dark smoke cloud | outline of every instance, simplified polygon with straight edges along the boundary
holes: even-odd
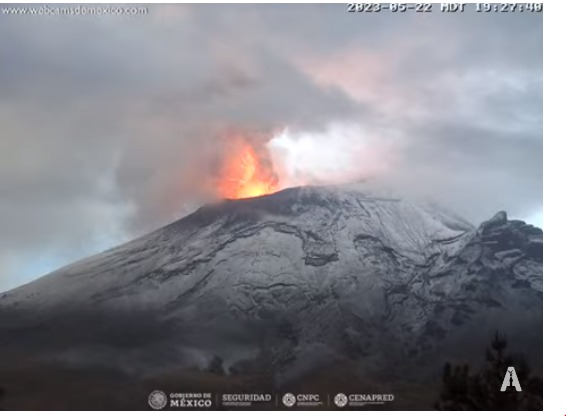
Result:
[[[215,172],[214,162],[223,151],[222,138],[227,130],[248,131],[263,138],[286,126],[293,131],[322,135],[333,124],[353,124],[364,131],[364,155],[371,160],[391,160],[381,179],[395,186],[427,192],[477,222],[504,208],[516,217],[528,217],[542,208],[542,14],[491,14],[468,12],[461,14],[351,14],[338,5],[184,5],[150,6],[148,16],[61,17],[0,15],[0,202],[0,290],[20,284],[65,263],[167,223],[198,205],[207,197],[202,186]]]

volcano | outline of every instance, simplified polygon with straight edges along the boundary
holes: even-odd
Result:
[[[165,391],[259,391],[268,392],[305,391],[332,392],[363,389],[395,394],[397,408],[430,409],[445,361],[478,364],[483,361],[485,348],[495,331],[504,332],[511,347],[525,356],[533,368],[542,368],[542,230],[508,217],[501,211],[477,227],[440,207],[341,187],[299,187],[256,198],[229,200],[203,207],[188,216],[133,241],[65,267],[31,283],[0,295],[0,386],[6,391],[3,408],[70,409],[147,408],[147,393],[158,388]]]

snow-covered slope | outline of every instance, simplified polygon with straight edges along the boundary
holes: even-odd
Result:
[[[121,246],[63,268],[32,283],[0,295],[0,356],[9,357],[8,351],[30,352],[39,360],[84,367],[113,366],[134,374],[149,373],[171,367],[206,367],[214,356],[221,358],[226,374],[246,373],[267,360],[281,381],[296,379],[314,368],[342,359],[352,360],[364,368],[387,377],[400,377],[407,367],[424,377],[449,357],[466,358],[474,348],[482,348],[495,329],[504,331],[528,354],[537,355],[542,347],[542,231],[519,221],[508,221],[503,211],[477,228],[451,214],[406,200],[378,197],[342,188],[293,188],[266,197],[228,201],[204,207],[177,222]]]

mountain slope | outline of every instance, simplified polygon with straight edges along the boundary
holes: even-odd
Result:
[[[252,374],[262,367],[269,367],[278,386],[298,381],[315,371],[345,360],[360,371],[388,380],[411,378],[425,380],[433,378],[447,358],[473,360],[495,330],[504,330],[513,342],[537,364],[542,358],[542,231],[519,221],[508,221],[503,211],[476,228],[450,213],[400,199],[382,198],[341,188],[293,188],[266,197],[229,201],[204,207],[177,222],[124,245],[63,268],[32,283],[0,295],[0,367],[8,367],[28,356],[38,363],[54,363],[75,368],[108,368],[139,377],[182,368],[206,368],[218,357],[226,374]]]

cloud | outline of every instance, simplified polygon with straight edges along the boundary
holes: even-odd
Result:
[[[318,147],[329,157],[349,145],[344,125],[357,133],[355,150],[343,154],[345,171],[355,158],[357,166],[376,166],[379,179],[394,187],[423,190],[478,222],[500,209],[508,209],[513,216],[528,217],[542,208],[542,17],[538,14],[385,14],[348,14],[342,5],[152,5],[145,16],[0,16],[0,124],[2,128],[0,154],[0,291],[24,282],[39,273],[163,225],[206,200],[206,179],[214,175],[227,131],[245,131],[267,142],[286,128],[294,149]],[[309,164],[305,152],[285,161],[305,171]]]

